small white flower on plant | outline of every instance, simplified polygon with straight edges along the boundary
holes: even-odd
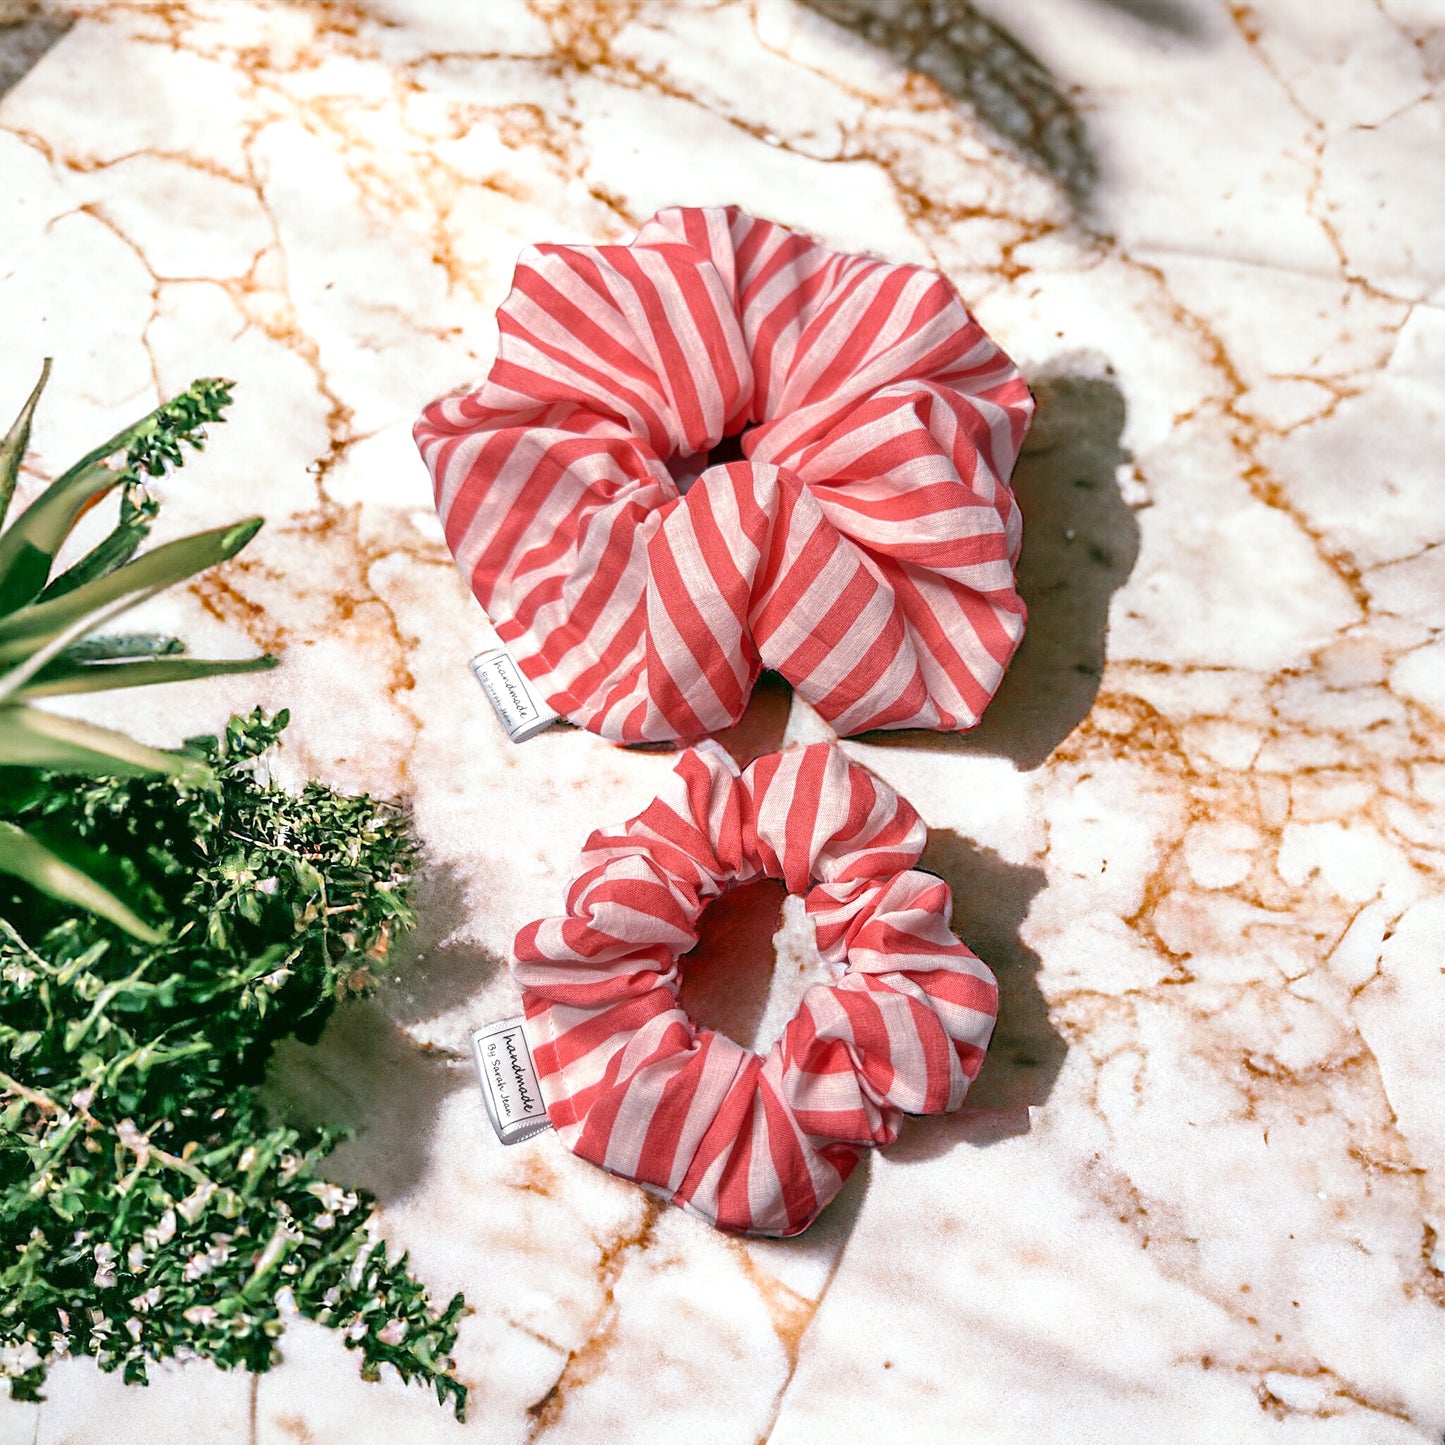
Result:
[[[153,1250],[169,1242],[175,1235],[177,1227],[177,1218],[175,1210],[168,1208],[156,1226],[146,1229],[143,1233],[144,1248]]]
[[[110,1288],[116,1284],[117,1278],[115,1268],[116,1250],[109,1242],[102,1242],[94,1248],[94,1257],[97,1265],[94,1277],[94,1284],[100,1288]]]

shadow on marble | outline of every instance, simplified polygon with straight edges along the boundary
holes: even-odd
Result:
[[[947,881],[954,898],[953,929],[994,972],[999,984],[999,1018],[983,1068],[967,1096],[973,1109],[1021,1111],[1046,1102],[1068,1052],[1066,1043],[1050,1021],[1047,1003],[1039,987],[1040,956],[1022,940],[1021,931],[1033,901],[1048,882],[1042,869],[1008,863],[991,849],[980,846],[951,829],[931,829],[921,866]]]
[[[507,960],[468,939],[456,936],[457,929],[474,916],[477,906],[472,883],[453,863],[438,863],[423,856],[419,863],[413,905],[418,919],[417,928],[398,942],[376,1001],[391,1021],[401,1026],[422,1024],[472,1002],[494,978],[508,976]],[[467,1038],[459,1037],[458,1049],[466,1052]]]
[[[1131,460],[1121,443],[1126,411],[1124,399],[1106,364],[1084,372],[1046,368],[1031,379],[1039,410],[1012,479],[1024,518],[1024,542],[1018,570],[1018,588],[1030,611],[1025,637],[980,725],[967,734],[928,733],[910,730],[862,735],[872,745],[1004,756],[1023,772],[1039,768],[1087,715],[1098,692],[1105,661],[1110,601],[1132,572],[1139,550],[1139,524],[1120,490],[1118,472]]]
[[[1196,40],[1205,34],[1205,22],[1198,8],[1187,0],[1089,0],[1101,9],[1116,11],[1148,28],[1167,32],[1173,38]]]
[[[1098,169],[1082,119],[1069,96],[1042,63],[1002,27],[965,0],[921,5],[909,0],[801,0],[808,8],[865,39],[911,70],[927,76],[947,94],[968,104],[995,134],[1054,179],[1077,205],[1085,204],[1098,179]],[[1132,14],[1152,7],[1120,0]]]
[[[1038,986],[1039,956],[1022,940],[1021,931],[1033,901],[1048,881],[1042,869],[1016,865],[949,829],[932,829],[920,866],[947,881],[954,895],[954,931],[995,971],[1000,987],[999,1020],[985,1065],[969,1096],[970,1106],[984,1111],[1020,1111],[1046,1102],[1063,1062],[1067,1045],[1050,1021],[1047,1004]],[[764,1053],[801,996],[816,958],[813,948],[777,947],[787,931],[784,886],[776,880],[763,879],[730,889],[706,908],[700,921],[698,945],[682,958],[680,1001],[694,1023],[723,1033],[742,1045]]]
[[[818,1255],[835,1261],[840,1259],[857,1223],[870,1187],[873,1165],[879,1151],[866,1147],[860,1153],[857,1163],[838,1193],[803,1235],[775,1241],[750,1241],[755,1247],[760,1244],[772,1250],[797,1250],[804,1244]]]
[[[399,943],[375,995],[337,1007],[315,1044],[290,1039],[278,1047],[268,1068],[264,1092],[271,1109],[294,1126],[338,1125],[355,1131],[353,1138],[341,1144],[328,1162],[326,1176],[348,1187],[365,1187],[385,1206],[410,1196],[426,1174],[435,1124],[447,1095],[475,1084],[465,1037],[459,1034],[455,1049],[440,1047],[411,1038],[406,1026],[426,1023],[472,1001],[490,977],[506,968],[505,962],[470,942],[446,940],[456,921],[467,916],[463,882],[450,867],[423,867],[417,889],[418,928]]]
[[[1018,570],[1018,588],[1030,612],[1025,637],[980,725],[967,734],[906,730],[863,733],[858,739],[872,745],[918,751],[971,752],[1008,758],[1023,772],[1039,768],[1086,717],[1096,697],[1103,674],[1111,599],[1132,574],[1140,546],[1139,522],[1120,489],[1119,475],[1133,460],[1122,444],[1127,405],[1108,361],[1092,352],[1055,359],[1030,378],[1039,409],[1012,478],[1024,520],[1024,542]],[[765,670],[739,723],[715,736],[741,766],[782,745],[792,691],[784,679]],[[679,751],[680,743],[628,744],[627,751]]]
[[[731,888],[710,903],[699,920],[699,942],[681,961],[680,1003],[695,1023],[722,1033],[745,1048],[764,1049],[772,1042],[759,1039],[760,1026],[768,1007],[773,972],[776,965],[773,938],[779,926],[786,889],[779,880],[765,878]]]
[[[71,18],[33,0],[0,0],[0,96],[4,95],[26,75],[42,57],[70,28]]]
[[[740,767],[745,767],[759,757],[782,748],[792,702],[792,687],[780,674],[765,669],[759,676],[743,714],[733,726],[714,733],[712,738],[729,752]]]

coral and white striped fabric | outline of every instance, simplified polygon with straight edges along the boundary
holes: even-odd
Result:
[[[645,1185],[721,1229],[785,1236],[804,1230],[842,1186],[863,1148],[892,1142],[903,1116],[957,1109],[982,1062],[995,1019],[997,992],[992,973],[950,932],[951,894],[942,879],[914,869],[926,831],[914,808],[828,743],[764,756],[740,773],[726,753],[710,742],[683,754],[666,793],[631,821],[589,837],[563,915],[529,924],[516,935],[514,975],[523,992],[528,1036],[549,1116],[564,1144],[577,1155]],[[701,910],[731,884],[768,876],[804,894],[822,958],[846,969],[835,986],[815,985],[765,1059],[692,1022],[678,1004],[678,957],[696,944]]]
[[[736,721],[763,666],[779,671],[843,735],[876,728],[968,729],[978,720],[1021,636],[1025,613],[1012,576],[1020,544],[1020,515],[1008,481],[1033,405],[1020,372],[971,317],[947,280],[933,271],[829,251],[812,239],[730,208],[661,210],[628,246],[545,245],[524,251],[499,318],[500,353],[481,388],[430,405],[414,429],[456,561],[521,668],[555,710],[596,733],[622,742],[697,737]],[[710,466],[708,454],[727,437],[746,459]]]

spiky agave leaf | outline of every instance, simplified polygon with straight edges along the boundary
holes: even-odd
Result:
[[[50,373],[51,359],[47,357],[43,363],[40,377],[21,411],[0,446],[0,523],[4,520],[16,483],[21,462],[28,444],[33,415]]]
[[[96,616],[116,603],[131,605],[232,557],[248,543],[264,523],[262,518],[254,517],[235,524],[192,535],[157,547],[128,563],[47,602],[37,602],[0,619],[0,667],[12,668],[23,663],[40,649]],[[5,676],[0,675],[0,699],[8,692]]]
[[[61,857],[30,834],[11,823],[0,820],[0,870],[17,877],[55,898],[75,904],[109,920],[144,942],[159,943],[166,935],[145,922],[109,889],[71,862]]]
[[[275,665],[273,657],[221,660],[176,657],[185,648],[173,639],[91,637],[112,618],[165,589],[237,554],[260,528],[260,517],[199,533],[135,556],[157,511],[157,502],[139,493],[138,472],[154,477],[184,462],[183,446],[203,447],[206,425],[222,419],[232,383],[205,378],[93,450],[45,489],[0,537],[0,768],[57,770],[98,777],[160,774],[197,787],[211,781],[211,771],[200,756],[148,747],[123,733],[33,707],[36,699],[257,670]],[[156,933],[82,864],[61,858],[37,839],[9,823],[0,829],[0,872],[16,875],[42,891],[105,916],[139,938],[152,939]],[[55,556],[80,517],[108,492],[124,485],[118,526],[69,570],[51,579]],[[13,491],[37,402],[49,373],[50,362],[0,447],[0,518]],[[108,465],[123,450],[125,466]]]
[[[72,660],[63,652],[18,689],[14,696],[24,699],[79,694],[196,679],[212,676],[269,670],[278,664],[278,659],[269,655],[246,659],[203,659],[180,657],[108,662],[80,662]]]
[[[209,775],[203,760],[191,754],[149,747],[123,733],[78,719],[27,706],[0,706],[0,765],[79,773],[95,776],[167,775],[198,786],[206,782]]]
[[[210,377],[193,383],[191,387],[118,433],[83,458],[44,490],[0,538],[0,614],[11,612],[38,596],[46,586],[56,553],[80,517],[108,491],[136,480],[137,469],[157,478],[170,466],[183,465],[182,443],[202,449],[207,423],[219,421],[231,398],[232,383]],[[123,449],[126,453],[126,466],[117,468],[106,463]],[[28,437],[28,415],[22,410],[21,421]],[[27,408],[38,399],[39,386]]]
[[[63,655],[77,661],[112,661],[183,655],[186,651],[186,645],[177,638],[155,633],[130,633],[126,634],[88,635],[67,647]]]
[[[159,509],[159,500],[146,493],[139,484],[131,484],[122,489],[119,521],[109,534],[76,563],[51,579],[36,600],[44,602],[74,590],[78,586],[104,575],[130,560],[148,534]]]

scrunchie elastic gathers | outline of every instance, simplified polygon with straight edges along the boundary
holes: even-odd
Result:
[[[1007,482],[1033,406],[1024,380],[937,272],[829,251],[809,238],[731,209],[664,209],[626,246],[539,246],[525,251],[501,312],[499,356],[480,390],[433,403],[415,427],[451,549],[514,659],[556,711],[607,738],[632,741],[696,737],[736,721],[763,666],[777,670],[843,735],[876,728],[966,729],[976,724],[1020,638],[1026,612],[1013,584],[1021,517]],[[708,467],[708,452],[739,432],[742,460]]]
[[[997,992],[992,973],[950,932],[951,894],[944,881],[915,869],[926,830],[911,806],[828,743],[765,756],[741,773],[716,744],[683,753],[668,791],[632,821],[589,837],[563,915],[527,925],[516,936],[514,973],[523,993],[528,1033],[548,1114],[563,1143],[579,1156],[646,1185],[719,1228],[758,1234],[791,1235],[805,1229],[842,1186],[863,1148],[891,1143],[903,1116],[955,1110],[979,1069],[995,1018]],[[847,968],[836,986],[814,986],[766,1059],[692,1023],[678,1004],[678,957],[696,944],[698,916],[730,883],[776,878],[805,897],[823,959]]]

